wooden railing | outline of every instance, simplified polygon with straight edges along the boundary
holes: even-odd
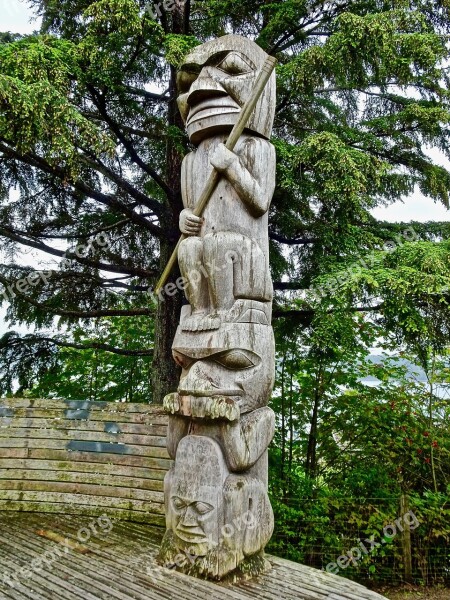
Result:
[[[163,479],[171,463],[165,447],[166,441],[167,418],[160,407],[140,404],[29,399],[0,399],[0,510],[96,515],[103,513],[116,518],[160,525],[164,524],[164,506]]]

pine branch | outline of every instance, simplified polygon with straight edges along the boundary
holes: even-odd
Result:
[[[159,187],[163,190],[167,197],[173,197],[173,191],[156,171],[146,163],[143,160],[135,149],[133,143],[128,139],[125,136],[121,130],[120,125],[111,118],[107,112],[106,103],[103,96],[99,96],[95,90],[91,87],[90,89],[94,103],[107,124],[108,124],[111,130],[117,137],[129,154],[133,162],[137,165],[156,182]]]
[[[129,206],[118,200],[116,196],[108,195],[93,189],[84,182],[80,180],[76,181],[70,180],[69,173],[62,168],[48,163],[40,157],[31,153],[21,154],[10,146],[6,141],[0,139],[0,149],[6,157],[19,161],[51,175],[64,182],[70,181],[70,185],[76,190],[86,196],[91,198],[115,211],[128,216],[130,220],[148,230],[158,238],[162,235],[161,229],[137,213]]]
[[[282,235],[278,234],[274,232],[269,232],[269,238],[276,241],[286,245],[304,245],[316,243],[318,240],[314,238],[288,238]]]
[[[161,94],[157,94],[140,88],[135,88],[131,86],[124,86],[125,91],[131,94],[140,96],[150,100],[161,102],[166,102],[170,101],[170,97],[166,95],[166,93]]]
[[[0,226],[0,235],[20,244],[34,248],[48,254],[61,258],[66,258],[91,267],[108,272],[124,274],[146,278],[150,278],[156,275],[156,271],[151,271],[137,267],[130,267],[123,264],[120,266],[93,260],[79,256],[74,252],[58,250],[44,243],[19,235],[11,229]]]
[[[145,350],[127,350],[115,347],[109,344],[93,342],[85,344],[63,341],[51,338],[39,336],[34,336],[34,342],[44,341],[53,344],[59,347],[73,348],[79,350],[95,349],[123,356],[153,356],[153,349]]]

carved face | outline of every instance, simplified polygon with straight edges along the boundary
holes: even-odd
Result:
[[[178,75],[178,84],[179,92],[178,105],[192,143],[198,144],[201,140],[216,134],[229,131],[235,123],[242,106],[250,96],[257,76],[268,54],[252,41],[235,35],[227,35],[199,46],[189,53]],[[268,139],[271,133],[275,107],[275,76],[273,73],[248,123],[247,130]]]
[[[218,525],[223,519],[223,486],[228,474],[221,450],[217,442],[209,438],[197,436],[188,436],[181,440],[178,449],[177,458],[174,469],[166,477],[166,494],[167,504],[166,509],[168,529],[172,529],[178,547],[198,556],[205,555],[213,545],[218,543]],[[195,468],[195,477],[192,476]]]
[[[229,474],[219,444],[210,438],[196,435],[183,438],[179,443],[175,465],[165,478],[166,518],[170,542],[164,557],[168,564],[175,562],[180,552],[194,556],[199,562],[200,570],[214,577],[220,577],[234,568],[246,556],[254,555],[265,546],[273,531],[273,514],[264,484],[248,474]]]
[[[274,382],[274,341],[271,327],[252,323],[224,323],[217,331],[201,332],[183,332],[179,327],[173,343],[173,354],[176,361],[183,369],[178,390],[180,404],[193,401],[198,405],[203,400],[218,397],[236,403],[241,414],[246,413],[267,404]]]

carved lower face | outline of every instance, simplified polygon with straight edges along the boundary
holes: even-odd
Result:
[[[274,345],[272,329],[263,325],[242,323],[222,324],[219,330],[208,332],[184,332],[179,327],[173,345],[173,354],[176,361],[183,369],[177,394],[171,394],[164,403],[170,413],[202,418],[224,418],[231,421],[237,419],[239,415],[267,404],[273,384],[274,376]]]
[[[165,481],[167,531],[162,545],[161,558],[165,566],[175,566],[184,572],[218,578],[237,568],[246,557],[253,557],[260,554],[270,537],[273,529],[273,514],[264,484],[248,474],[231,474],[226,466],[222,450],[218,443],[208,437],[191,435],[181,439],[177,452],[175,466],[167,475]]]
[[[209,487],[196,489],[196,498],[179,495],[180,480],[175,478],[172,486],[171,505],[174,515],[174,531],[177,537],[187,544],[195,546],[202,545],[208,545],[209,540],[213,538],[217,528],[216,524],[218,508],[217,490],[213,490]],[[181,487],[186,487],[183,483]],[[213,505],[210,500],[214,501]]]
[[[166,508],[167,528],[173,532],[175,546],[192,555],[203,556],[209,552],[211,547],[218,544],[218,524],[223,518],[223,496],[222,489],[228,473],[224,459],[219,445],[211,439],[197,436],[189,436],[180,441],[175,467],[167,474],[165,482]],[[195,478],[192,474],[195,469]]]
[[[196,144],[207,137],[218,132],[230,130],[235,123],[241,108],[250,96],[258,73],[267,55],[252,41],[233,35],[228,35],[216,40],[206,43],[190,52],[178,74],[178,86],[179,90],[178,105],[191,141]],[[264,137],[269,138],[272,127],[274,108],[275,82],[274,77],[268,85],[248,125],[248,129]]]

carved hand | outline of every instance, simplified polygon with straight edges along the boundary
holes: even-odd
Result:
[[[199,234],[203,221],[203,219],[194,215],[193,212],[189,207],[181,211],[179,219],[179,223],[180,231],[184,234],[190,236],[194,236]]]
[[[217,146],[217,147],[210,161],[217,171],[222,172],[228,169],[233,162],[238,159],[237,155],[233,152],[227,149],[225,145],[222,143]]]

